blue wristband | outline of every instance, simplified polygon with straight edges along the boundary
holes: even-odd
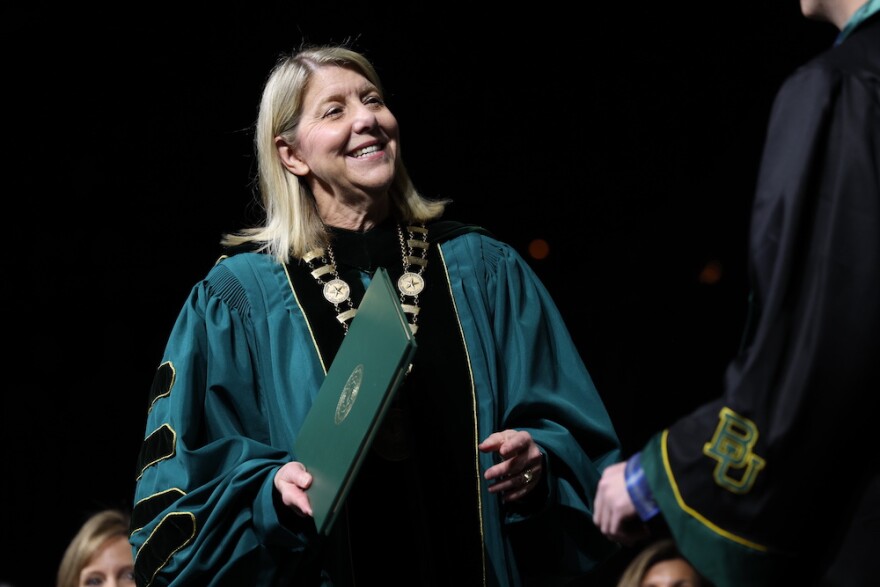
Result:
[[[637,452],[627,462],[625,469],[626,488],[642,521],[648,521],[660,512],[659,508],[648,485],[644,471],[641,465],[641,453]]]

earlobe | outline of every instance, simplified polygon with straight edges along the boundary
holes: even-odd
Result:
[[[309,169],[307,164],[297,156],[295,148],[280,137],[275,137],[275,145],[280,159],[285,168],[297,176],[304,176],[308,173]]]

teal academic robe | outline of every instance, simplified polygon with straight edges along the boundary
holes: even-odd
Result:
[[[413,532],[408,535],[369,528],[370,536],[318,544],[313,522],[289,514],[277,500],[272,481],[279,467],[296,458],[293,449],[297,433],[324,378],[333,354],[322,348],[314,331],[342,326],[315,314],[332,307],[327,303],[312,313],[307,300],[320,286],[293,276],[304,269],[295,263],[285,265],[264,254],[246,251],[220,260],[192,290],[174,326],[151,390],[144,443],[139,460],[132,539],[138,585],[350,585],[357,576],[357,550],[369,549],[371,558],[382,557],[391,585],[395,569],[422,555],[442,558],[430,567],[437,581],[461,571],[458,584],[516,586],[531,576],[546,583],[587,573],[616,550],[593,528],[591,507],[597,480],[606,466],[620,460],[620,445],[608,414],[551,297],[527,263],[511,247],[483,233],[470,232],[431,246],[429,282],[435,293],[424,292],[413,379],[418,387],[406,393],[435,407],[415,411],[411,425],[423,431],[422,444],[418,475],[400,475],[413,484],[396,494],[425,519],[389,521]],[[526,503],[510,507],[488,492],[482,474],[497,456],[478,452],[476,444],[493,432],[512,428],[528,430],[545,454],[541,484]],[[372,499],[382,500],[389,482],[366,463],[350,500],[374,491]],[[452,450],[457,460],[436,471],[430,464]],[[354,529],[353,516],[340,516],[340,533]],[[459,340],[459,349],[422,343],[435,340]],[[428,555],[414,546],[435,539]],[[437,382],[460,381],[455,390],[443,389]],[[395,243],[388,256],[399,264],[400,252]],[[430,321],[442,308],[451,319]],[[420,361],[419,353],[433,353],[433,359]],[[396,510],[396,503],[380,506],[386,511]],[[453,572],[459,562],[468,569]]]

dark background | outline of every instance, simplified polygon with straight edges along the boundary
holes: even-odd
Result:
[[[186,295],[219,255],[219,235],[258,219],[251,192],[253,166],[251,130],[263,81],[278,55],[302,44],[350,41],[375,62],[402,130],[403,157],[423,194],[454,199],[448,216],[484,225],[527,257],[531,239],[544,238],[551,247],[546,260],[529,259],[557,302],[619,432],[627,456],[658,430],[720,391],[724,366],[736,351],[744,319],[747,291],[745,264],[748,214],[770,103],[785,75],[834,41],[833,27],[804,20],[795,0],[701,4],[698,10],[669,5],[537,3],[526,7],[482,8],[476,3],[393,6],[381,3],[250,3],[223,8],[207,3],[174,6],[148,3],[108,9],[30,7],[6,17],[7,28],[20,40],[6,42],[9,185],[6,219],[7,290],[9,367],[2,411],[2,502],[0,577],[18,587],[51,586],[64,547],[87,515],[106,506],[132,506],[135,460],[144,431],[146,396],[169,330]]]

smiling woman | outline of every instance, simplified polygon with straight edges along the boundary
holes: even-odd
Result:
[[[259,188],[265,216],[258,226],[225,236],[226,253],[194,288],[171,333],[152,388],[138,472],[132,535],[139,585],[350,585],[361,584],[494,587],[563,582],[589,574],[617,550],[591,524],[591,500],[600,471],[619,458],[619,440],[590,376],[548,291],[517,251],[481,227],[443,218],[448,201],[424,197],[415,187],[401,159],[400,132],[374,67],[363,55],[342,46],[320,46],[280,57],[265,85],[255,129]],[[313,478],[294,450],[308,412],[372,279],[381,267],[388,273],[418,346],[412,361],[328,536],[317,531],[309,494]]]

